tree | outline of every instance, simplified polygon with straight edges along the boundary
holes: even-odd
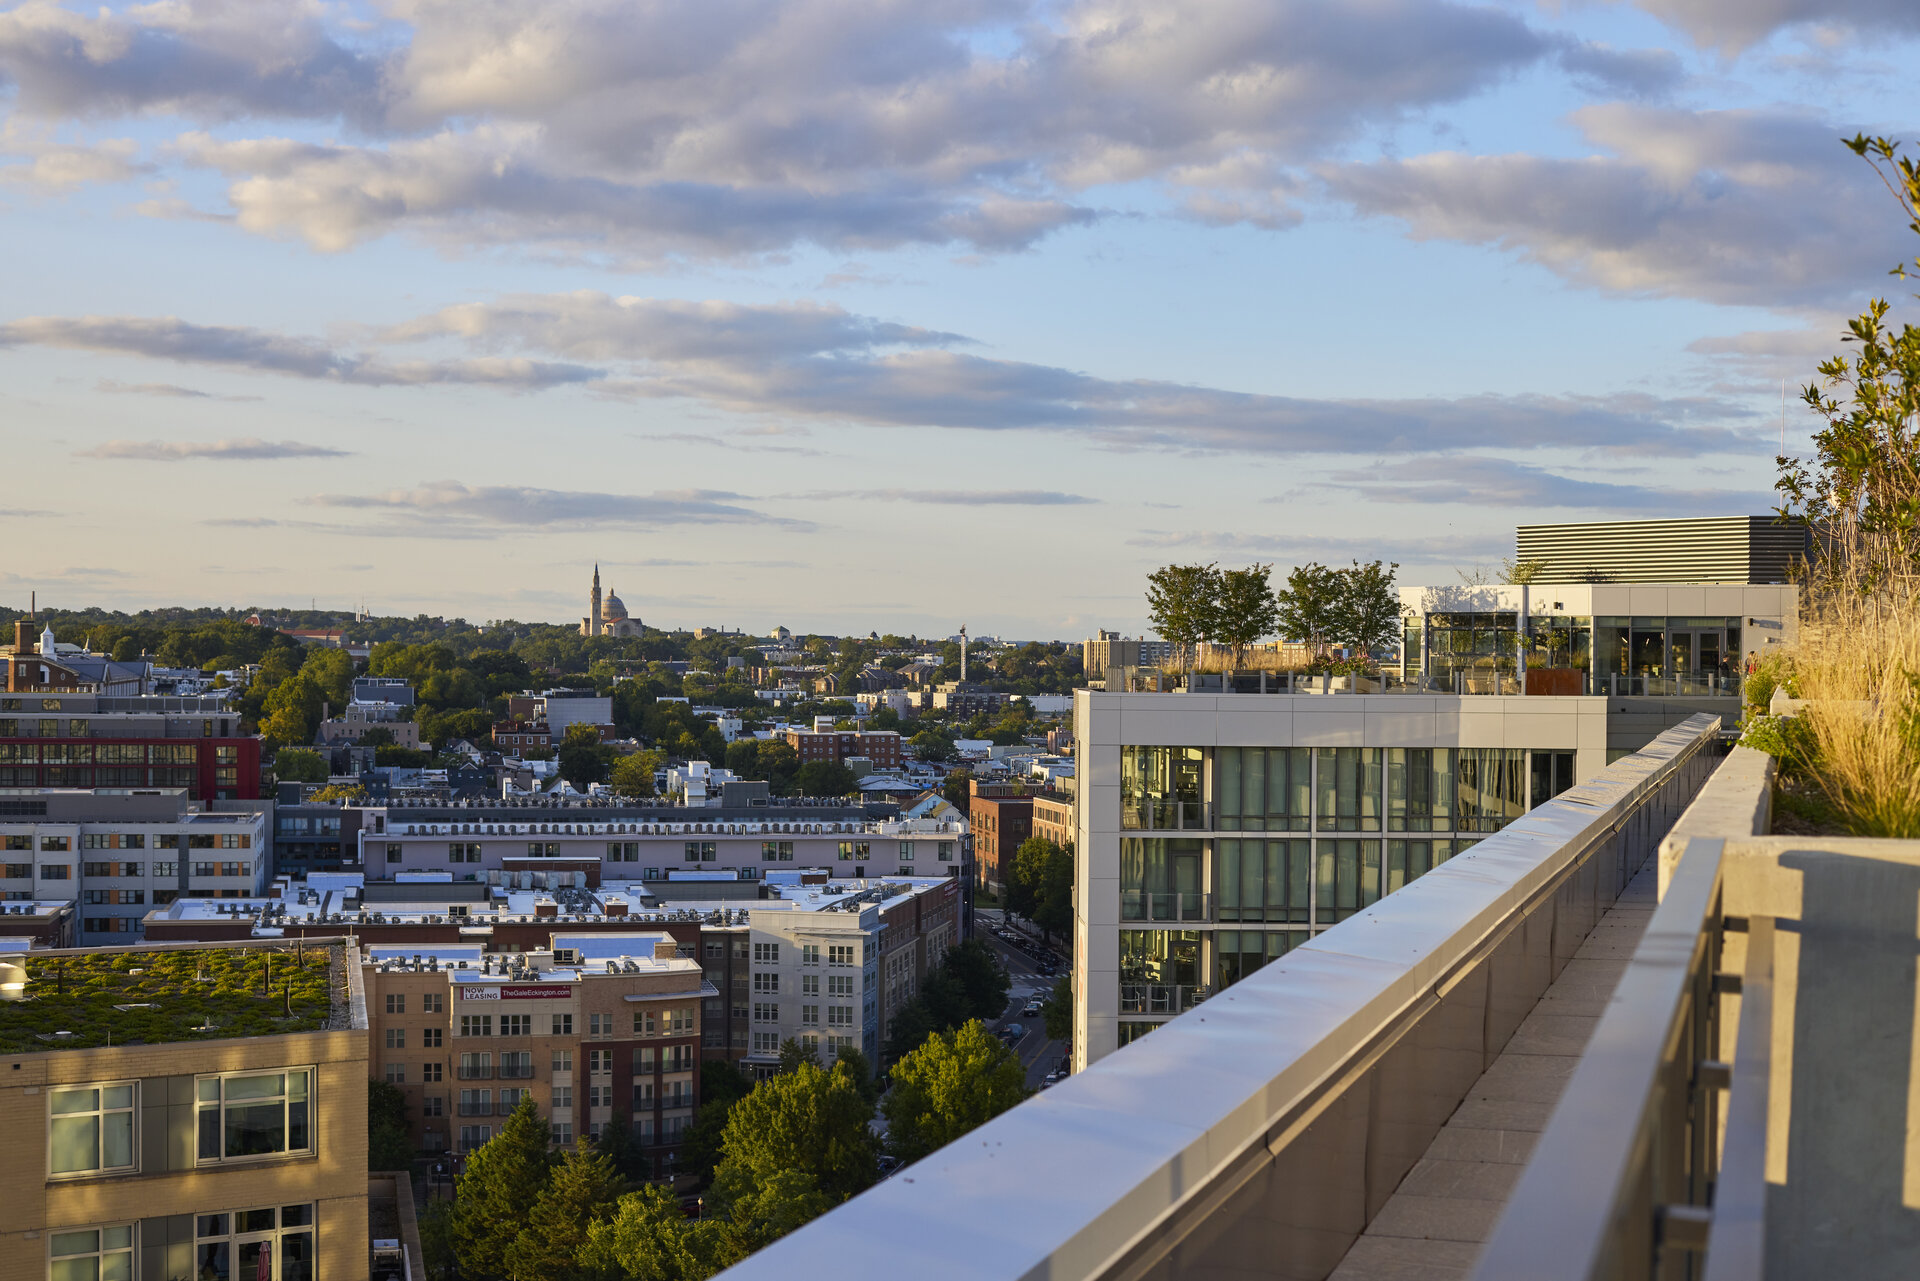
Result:
[[[837,761],[814,760],[802,765],[793,780],[803,795],[818,797],[835,797],[849,795],[857,789],[859,780],[851,769]]]
[[[1294,568],[1288,577],[1286,586],[1276,593],[1277,629],[1284,637],[1307,643],[1318,657],[1341,627],[1345,591],[1340,572],[1314,562]]]
[[[1233,663],[1237,667],[1247,651],[1263,637],[1275,632],[1279,625],[1279,606],[1270,587],[1271,566],[1257,563],[1244,569],[1222,571],[1218,575],[1210,639],[1230,650]]]
[[[612,1160],[586,1140],[564,1154],[528,1214],[526,1228],[506,1250],[506,1263],[511,1281],[565,1281],[585,1275],[579,1261],[587,1245],[589,1224],[612,1211],[626,1187]]]
[[[952,761],[957,756],[953,739],[941,730],[929,727],[920,731],[909,740],[917,759],[931,763],[943,763]]]
[[[375,747],[375,764],[382,767],[391,766],[407,768],[423,768],[429,765],[433,758],[431,752],[392,745]]]
[[[551,1129],[527,1094],[490,1141],[472,1153],[458,1182],[453,1227],[455,1249],[462,1274],[474,1278],[501,1278],[509,1275],[508,1250],[527,1226],[531,1211],[549,1177]]]
[[[409,1137],[408,1108],[405,1092],[388,1082],[370,1078],[368,1084],[369,1170],[383,1172],[409,1170],[413,1157],[413,1148]]]
[[[585,791],[590,784],[604,780],[607,776],[611,750],[601,746],[598,731],[590,726],[577,724],[568,726],[567,733],[557,753],[559,771],[562,777],[578,791]]]
[[[654,750],[641,750],[621,757],[614,762],[611,769],[610,781],[614,791],[620,795],[632,797],[652,797],[655,792],[655,775],[664,762],[664,757]]]
[[[677,1199],[660,1186],[648,1185],[621,1197],[612,1216],[588,1224],[586,1242],[580,1253],[581,1270],[592,1276],[629,1278],[633,1281],[702,1281],[726,1264],[715,1256],[716,1225],[688,1220]]]
[[[804,1063],[792,1071],[764,1081],[731,1109],[715,1179],[716,1200],[724,1210],[787,1171],[807,1176],[833,1205],[868,1187],[875,1180],[875,1139],[869,1127],[873,1112],[845,1064],[828,1069]],[[770,1208],[761,1206],[757,1212],[768,1215]]]
[[[862,1051],[849,1044],[841,1046],[835,1054],[834,1061],[836,1065],[844,1065],[851,1074],[862,1095],[870,1105],[878,1104],[879,1090],[870,1062]]]
[[[1010,985],[1010,976],[993,951],[982,940],[970,939],[955,945],[947,951],[937,972],[947,975],[957,984],[962,1004],[961,1012],[945,1026],[955,1026],[969,1018],[990,1020],[999,1017],[1006,1007]]]
[[[755,1083],[749,1076],[724,1060],[703,1060],[700,1065],[699,1108],[692,1125],[684,1132],[677,1163],[679,1172],[697,1178],[703,1186],[711,1181],[719,1160],[727,1122],[733,1105],[752,1091]]]
[[[1336,615],[1337,635],[1361,654],[1391,643],[1401,635],[1402,610],[1393,584],[1397,563],[1385,564],[1379,560],[1363,565],[1355,559],[1350,569],[1339,571],[1340,593]]]
[[[652,1159],[636,1138],[626,1117],[616,1112],[612,1119],[602,1125],[598,1137],[591,1140],[596,1151],[608,1158],[622,1178],[635,1182],[644,1181],[652,1176]]]
[[[1501,574],[1502,582],[1513,585],[1525,585],[1533,583],[1548,566],[1548,561],[1543,558],[1528,558],[1516,559],[1503,557]]]
[[[338,784],[321,788],[308,799],[315,803],[331,803],[335,802],[352,805],[364,804],[367,799],[367,794],[364,788],[358,785]]]
[[[794,1037],[789,1037],[780,1043],[778,1055],[778,1072],[783,1074],[795,1071],[804,1064],[819,1064],[817,1050]]]
[[[375,726],[362,732],[357,741],[357,745],[364,747],[378,747],[395,745],[395,737],[393,731],[383,726]]]
[[[1216,618],[1221,582],[1217,565],[1168,565],[1148,575],[1147,594],[1149,616],[1159,636],[1174,645],[1178,662],[1185,662],[1199,643],[1218,632]]]
[[[1920,562],[1920,330],[1909,322],[1896,333],[1887,322],[1888,302],[1875,297],[1864,312],[1850,321],[1843,341],[1858,344],[1854,356],[1837,355],[1817,367],[1823,383],[1809,383],[1802,391],[1803,402],[1826,423],[1813,437],[1814,457],[1810,463],[1782,455],[1777,459],[1781,519],[1807,521],[1813,534],[1813,569],[1818,579],[1867,592],[1909,586]],[[1911,229],[1920,234],[1920,164],[1900,154],[1900,143],[1859,134],[1845,144],[1874,168],[1901,206]],[[1891,273],[1905,280],[1911,274],[1903,261]]]
[[[893,1066],[892,1086],[882,1107],[887,1120],[888,1148],[905,1161],[917,1160],[960,1137],[1026,1098],[1025,1071],[1017,1056],[978,1020],[970,1020],[955,1032],[933,1036]]]
[[[1046,1035],[1051,1040],[1071,1041],[1073,1020],[1073,1006],[1070,974],[1063,974],[1057,980],[1043,1008]]]
[[[436,1198],[429,1201],[419,1214],[418,1229],[422,1244],[424,1273],[433,1281],[454,1281],[458,1274],[458,1265],[452,1224],[454,1204],[449,1200]]]
[[[961,812],[963,817],[970,814],[971,783],[974,776],[970,771],[959,769],[948,773],[942,784],[941,791],[943,798]]]
[[[318,752],[296,748],[282,748],[274,755],[273,768],[276,779],[283,782],[324,783],[328,775],[327,762]]]

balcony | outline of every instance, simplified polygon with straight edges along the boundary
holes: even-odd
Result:
[[[498,1069],[498,1078],[503,1079],[532,1079],[534,1075],[534,1069],[531,1063],[520,1064],[502,1063]]]
[[[1149,797],[1124,799],[1122,803],[1122,829],[1131,831],[1204,831],[1209,829],[1211,821],[1211,805],[1195,800]]]
[[[458,1104],[458,1115],[465,1117],[474,1116],[490,1116],[494,1114],[494,1105],[490,1100],[478,1102],[462,1101]]]
[[[466,1080],[489,1080],[494,1078],[494,1069],[490,1063],[471,1065],[462,1063],[457,1069],[457,1079]]]
[[[1121,896],[1121,920],[1129,922],[1176,922],[1203,923],[1212,921],[1214,914],[1214,896],[1209,893],[1161,893],[1142,891],[1122,891]]]
[[[1181,1013],[1207,998],[1211,989],[1204,986],[1123,983],[1120,987],[1120,1014],[1173,1015]]]
[[[736,1281],[827,1275],[844,1267],[846,1241],[860,1241],[864,1272],[1058,1281],[1470,1276],[1487,1238],[1483,1279],[1699,1276],[1657,1264],[1655,1249],[1682,1250],[1707,1233],[1685,1186],[1709,1187],[1707,1129],[1685,1125],[1719,1081],[1732,1080],[1726,1170],[1735,1166],[1743,1065],[1722,1072],[1696,1029],[1738,1022],[1710,967],[1740,948],[1705,940],[1705,926],[1735,914],[1730,842],[1708,841],[1718,871],[1679,857],[1665,914],[1693,931],[1670,929],[1652,909],[1659,846],[1722,762],[1719,717],[1700,714],[1401,889],[1180,1015],[933,1156],[777,1242],[727,1274]],[[1882,1050],[1827,1026],[1829,1056],[1909,1054],[1919,885],[1876,887],[1904,922],[1906,1023]],[[1846,1136],[1872,1153],[1905,1143],[1898,1121]],[[1503,1270],[1490,1272],[1510,1223],[1521,1237]],[[1152,985],[1127,985],[1121,1000],[1152,1000]],[[1570,1108],[1579,1118],[1564,1145],[1555,1136]],[[1521,1155],[1543,1127],[1531,1165]],[[1825,1276],[1888,1275],[1838,1268]],[[1761,907],[1749,903],[1749,941]],[[1905,1115],[1903,1092],[1887,1114]]]

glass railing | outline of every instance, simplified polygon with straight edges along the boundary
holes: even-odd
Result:
[[[1177,1015],[1205,1000],[1210,993],[1210,988],[1202,986],[1152,984],[1122,984],[1120,988],[1120,1014]]]
[[[1165,893],[1142,891],[1121,891],[1121,919],[1129,921],[1204,922],[1212,920],[1213,895],[1208,893]]]
[[[1740,677],[1718,673],[1695,673],[1670,675],[1644,674],[1633,675],[1611,674],[1604,677],[1597,691],[1615,697],[1739,697],[1742,682]]]
[[[1166,798],[1133,798],[1122,801],[1122,827],[1127,830],[1206,830],[1210,822],[1210,806],[1201,801]]]

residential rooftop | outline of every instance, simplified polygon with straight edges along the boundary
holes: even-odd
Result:
[[[23,1001],[0,1003],[0,1055],[54,1050],[258,1037],[350,1026],[351,1009],[341,945],[305,943],[276,947],[253,944],[192,947],[34,951],[23,955],[28,980]]]

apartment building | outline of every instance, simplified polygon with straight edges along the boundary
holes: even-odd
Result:
[[[624,1124],[651,1154],[656,1177],[666,1177],[697,1102],[702,1003],[717,993],[669,932],[558,933],[540,950],[493,954],[479,943],[414,946],[377,944],[366,948],[363,964],[368,995],[371,1072],[407,1093],[417,1146],[430,1151],[469,1152],[487,1143],[504,1117],[529,1095],[552,1124],[556,1147],[570,1147],[578,1137],[597,1137],[607,1124]]]
[[[973,838],[974,861],[979,885],[996,894],[1001,893],[1012,870],[1019,846],[1033,834],[1033,797],[1021,787],[1005,783],[988,783],[972,779],[968,801],[968,820]]]
[[[859,806],[676,807],[538,800],[515,803],[399,803],[362,810],[358,835],[360,864],[370,880],[393,879],[409,874],[453,871],[457,877],[505,884],[514,872],[546,872],[562,866],[584,871],[587,886],[618,878],[661,880],[685,873],[733,872],[739,879],[757,879],[769,871],[814,868],[853,878],[887,874],[942,875],[964,863],[966,824],[957,820],[872,818]]]
[[[109,696],[81,689],[51,693],[0,693],[0,788],[182,787],[198,801],[248,800],[260,796],[260,741],[241,732],[240,717],[221,697]]]
[[[367,1033],[358,967],[345,964],[339,941],[295,951],[276,943],[156,952],[34,952],[26,955],[30,1000],[0,1006],[0,1116],[13,1152],[0,1172],[0,1280],[176,1281],[304,1281],[368,1277]],[[255,973],[286,979],[288,997],[250,993]],[[49,1019],[72,1027],[48,1034]]]
[[[1063,792],[1043,791],[1032,795],[1032,835],[1048,840],[1064,849],[1071,848],[1075,839],[1074,824],[1074,801],[1072,795]]]
[[[269,872],[266,810],[202,813],[185,789],[53,789],[0,791],[0,903],[66,900],[77,905],[76,941],[83,945],[129,944],[140,940],[147,912],[184,897],[241,899],[261,893]]]
[[[830,729],[787,730],[784,739],[797,753],[802,764],[814,761],[841,762],[851,757],[867,758],[875,769],[898,768],[903,759],[903,741],[898,731],[838,731]]]
[[[1095,1061],[1446,860],[1608,764],[1608,699],[1598,697],[1369,695],[1131,694],[1080,691],[1074,704],[1081,802],[1075,815],[1075,1065]]]

